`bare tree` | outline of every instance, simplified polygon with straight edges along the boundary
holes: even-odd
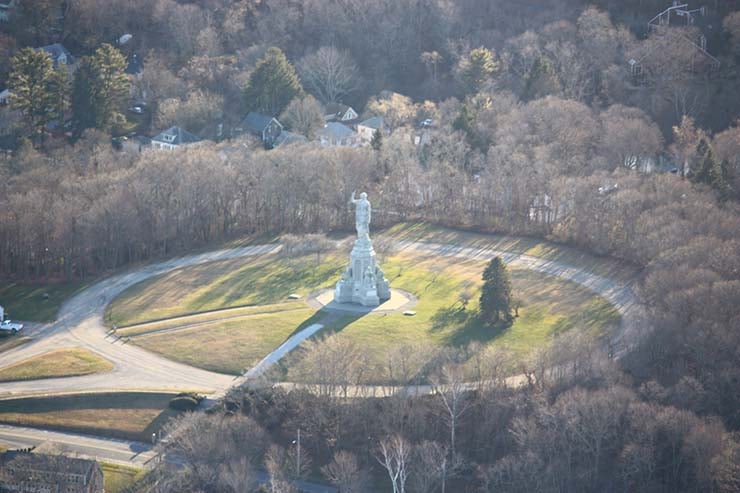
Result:
[[[381,440],[378,445],[378,455],[376,459],[386,470],[392,483],[393,493],[405,493],[406,489],[406,483],[409,472],[412,447],[402,436],[395,434]]]
[[[314,139],[317,133],[324,126],[324,112],[316,99],[312,95],[308,95],[302,98],[296,98],[291,101],[280,116],[280,121],[286,124],[290,130],[303,135],[310,139]]]
[[[340,493],[363,493],[366,489],[369,483],[369,477],[366,471],[361,469],[354,454],[350,452],[342,450],[334,454],[332,461],[322,468],[322,473],[330,482],[338,487]]]
[[[443,366],[439,375],[433,376],[432,381],[434,392],[442,406],[444,418],[449,429],[450,437],[450,454],[454,456],[456,451],[456,433],[460,418],[467,410],[469,406],[468,396],[469,390],[468,386],[464,383],[464,372],[461,366],[456,364],[448,363]]]
[[[298,69],[302,83],[308,90],[312,92],[323,102],[337,102],[358,89],[359,75],[357,67],[348,52],[342,51],[332,46],[325,46],[320,48],[315,52],[302,58],[298,64]]]
[[[450,456],[448,449],[436,442],[430,441],[425,441],[414,447],[414,459],[412,481],[415,487],[414,490],[420,493],[433,493],[439,489],[442,493],[446,493],[447,479],[453,476],[461,464],[459,456]]]

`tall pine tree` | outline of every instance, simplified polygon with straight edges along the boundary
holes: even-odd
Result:
[[[75,75],[72,101],[73,115],[77,132],[81,133],[83,129],[94,127],[105,130],[123,119],[121,109],[127,97],[130,82],[125,72],[126,60],[119,50],[108,44],[104,44],[90,57],[83,58]]]
[[[304,92],[294,68],[280,49],[276,47],[271,47],[255,67],[244,90],[244,96],[248,110],[262,113],[272,116],[278,116],[295,97],[303,97]]]
[[[692,180],[698,183],[706,184],[716,191],[721,199],[725,199],[729,197],[730,189],[726,179],[726,172],[721,165],[710,143],[703,137],[697,146],[696,152],[697,160],[696,172],[692,174]]]
[[[11,72],[9,76],[8,85],[12,94],[11,105],[22,114],[28,129],[35,141],[39,142],[43,139],[45,127],[48,123],[63,116],[64,108],[67,97],[67,80],[66,73],[54,70],[52,60],[48,53],[30,48],[23,48],[13,58]]]
[[[487,324],[493,325],[502,320],[509,324],[512,320],[512,290],[511,283],[508,272],[504,263],[499,257],[495,257],[490,262],[484,271],[482,278],[483,282],[482,290],[479,303],[479,308],[482,321]]]

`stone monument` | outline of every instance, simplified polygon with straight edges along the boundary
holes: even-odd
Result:
[[[369,236],[369,226],[371,219],[371,205],[365,192],[361,193],[359,199],[355,199],[355,192],[352,192],[351,202],[355,205],[355,219],[357,235],[350,257],[350,263],[335,288],[334,300],[339,303],[358,303],[364,306],[377,306],[383,301],[390,299],[390,291],[389,284],[382,271],[376,263],[376,255]]]

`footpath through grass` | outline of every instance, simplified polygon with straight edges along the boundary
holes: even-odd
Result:
[[[167,420],[179,413],[167,407],[169,402],[176,394],[164,393],[125,392],[121,393],[101,393],[79,394],[45,397],[34,397],[0,400],[0,423],[82,433],[117,438],[149,442],[152,433],[156,433]]]
[[[0,304],[7,312],[6,317],[16,320],[39,322],[49,322],[54,320],[59,309],[66,300],[87,286],[87,282],[80,281],[65,283],[9,283],[0,286]]]
[[[0,382],[5,382],[49,378],[77,376],[111,371],[114,367],[111,362],[85,349],[77,348],[66,348],[39,355],[0,370]]]

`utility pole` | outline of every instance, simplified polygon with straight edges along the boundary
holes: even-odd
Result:
[[[296,478],[300,477],[301,471],[301,432],[299,428],[297,431],[297,439],[295,443],[297,448],[296,459]]]

